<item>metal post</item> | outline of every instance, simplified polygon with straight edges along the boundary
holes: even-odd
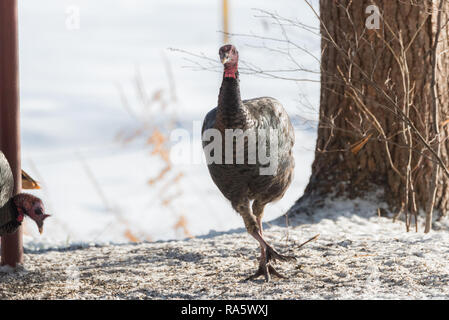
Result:
[[[14,194],[21,192],[21,170],[19,116],[19,90],[18,67],[18,21],[17,0],[0,0],[0,149],[2,150],[9,162],[14,176]],[[23,262],[22,228],[19,228],[14,234],[6,235],[1,238],[1,264],[16,267],[17,264]]]
[[[229,29],[229,25],[228,21],[229,13],[228,0],[222,0],[223,2],[223,36],[224,34],[223,43],[226,44],[229,42],[229,35],[228,37]]]

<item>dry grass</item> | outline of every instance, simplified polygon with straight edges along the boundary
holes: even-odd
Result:
[[[183,237],[192,237],[188,227],[188,219],[180,212],[178,212],[174,203],[176,199],[184,193],[180,181],[186,176],[183,172],[174,166],[170,159],[170,151],[171,147],[169,139],[170,130],[174,128],[177,119],[175,110],[177,101],[176,84],[171,68],[169,60],[164,56],[164,63],[168,80],[168,84],[167,88],[157,88],[148,93],[147,89],[139,68],[136,68],[136,73],[134,79],[134,84],[135,92],[139,105],[131,107],[129,100],[121,86],[118,87],[124,109],[136,120],[136,127],[130,130],[123,130],[119,131],[116,138],[118,142],[125,146],[138,139],[143,139],[144,143],[144,148],[148,149],[149,162],[156,164],[161,164],[161,167],[156,175],[148,178],[148,187],[152,189],[157,195],[155,200],[171,214],[175,216],[176,223],[172,226],[175,232],[181,229]],[[128,228],[125,233],[125,237],[133,242],[138,242],[140,238],[136,236],[132,228]],[[145,234],[144,239],[151,238],[151,235]],[[153,120],[157,118],[157,122]]]

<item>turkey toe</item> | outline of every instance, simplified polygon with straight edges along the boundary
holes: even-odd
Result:
[[[285,262],[290,261],[296,261],[296,259],[294,256],[282,255],[280,254],[274,249],[270,246],[267,246],[266,251],[266,258],[267,262],[273,261],[277,261],[276,260]]]
[[[287,279],[287,278],[279,273],[273,266],[269,264],[264,262],[259,265],[259,269],[257,270],[255,274],[245,279],[245,281],[254,280],[260,277],[260,276],[264,276],[265,277],[265,281],[268,282],[271,280],[272,275],[278,278],[283,279]]]

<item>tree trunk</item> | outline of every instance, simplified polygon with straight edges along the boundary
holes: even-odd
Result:
[[[432,48],[436,33],[438,1],[422,0],[411,1],[351,0],[334,1],[320,0],[320,6],[322,43],[320,108],[318,134],[311,178],[302,197],[291,211],[301,211],[301,207],[319,204],[321,200],[329,196],[356,197],[365,197],[374,191],[388,204],[391,210],[412,209],[414,195],[418,209],[425,209],[429,200],[431,180],[435,159],[419,138],[417,132],[435,149],[434,115],[432,111]],[[448,138],[449,125],[445,122],[449,117],[449,61],[448,26],[449,0],[442,4],[441,17],[442,25],[437,48],[436,87],[441,133],[441,158],[448,164]],[[448,177],[440,171],[437,181],[435,208],[443,215],[449,208]],[[378,6],[381,15],[379,29],[368,30],[365,23],[370,14],[365,13],[366,8],[373,4]],[[412,130],[403,121],[399,111],[394,111],[393,103],[397,105],[411,120],[417,131]],[[400,61],[402,51],[408,70],[404,75],[404,64]],[[354,98],[354,92],[358,92],[361,102]],[[367,106],[365,111],[360,108],[360,104]],[[381,127],[385,134],[381,134],[377,125]],[[411,179],[406,179],[409,171]]]

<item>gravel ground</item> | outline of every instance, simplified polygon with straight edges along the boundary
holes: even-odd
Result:
[[[288,229],[283,226],[283,218],[266,227],[266,237],[281,253],[294,254],[299,259],[294,263],[277,263],[278,271],[289,277],[265,283],[262,279],[246,282],[241,281],[257,269],[256,259],[259,254],[256,242],[242,230],[234,230],[224,234],[212,233],[206,236],[189,240],[132,244],[99,245],[41,250],[30,249],[26,250],[24,266],[13,272],[3,268],[0,273],[0,298],[5,299],[376,299],[408,299],[449,298],[449,238],[446,224],[436,224],[436,230],[429,235],[412,232],[406,233],[402,222],[393,223],[391,219],[375,216],[375,207],[363,205],[365,214],[354,215],[347,203],[340,203],[332,213],[328,210],[313,216],[302,215],[290,220]],[[298,245],[318,233],[321,237],[299,249]]]

